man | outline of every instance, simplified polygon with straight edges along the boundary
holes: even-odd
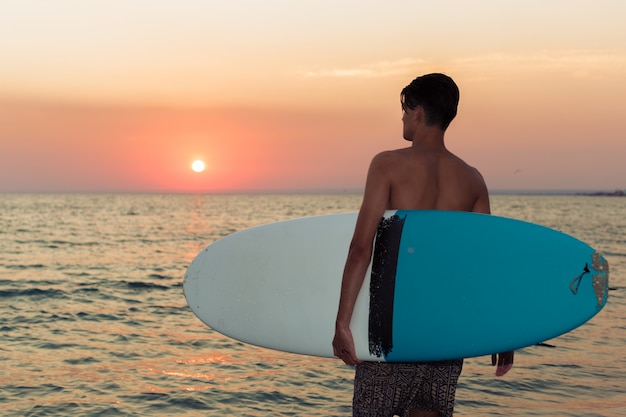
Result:
[[[333,342],[334,354],[350,365],[356,365],[355,386],[353,402],[353,415],[360,417],[369,416],[384,417],[396,415],[413,417],[424,416],[452,416],[457,381],[461,371],[463,360],[401,364],[380,362],[362,362],[356,357],[353,338],[349,326],[354,306],[372,256],[373,240],[384,211],[390,209],[445,210],[490,213],[489,197],[486,185],[480,173],[448,150],[444,143],[444,133],[457,112],[459,89],[451,78],[443,74],[428,74],[415,79],[401,91],[403,138],[411,142],[411,147],[380,153],[374,157],[369,168],[363,199],[344,269],[340,301],[336,322],[336,330]],[[514,352],[500,354],[496,375],[503,375],[512,367]]]

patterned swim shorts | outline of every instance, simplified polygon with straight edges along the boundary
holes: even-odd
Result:
[[[395,415],[403,417],[408,416],[411,410],[436,411],[442,416],[451,417],[453,413],[457,382],[461,372],[463,363],[463,359],[450,361],[405,363],[367,362],[357,365],[354,384],[353,411],[353,417],[391,417]]]

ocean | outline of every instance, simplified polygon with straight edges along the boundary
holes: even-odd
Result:
[[[229,233],[263,223],[304,216],[358,210],[360,195],[244,195],[0,194],[0,414],[6,416],[350,416],[353,370],[338,360],[293,355],[250,346],[225,337],[204,326],[186,306],[181,283],[188,264],[202,248]],[[496,378],[488,357],[466,359],[458,390],[455,416],[626,416],[626,303],[624,286],[626,271],[626,197],[496,195],[492,197],[492,213],[543,224],[580,238],[604,254],[611,268],[609,301],[604,310],[582,327],[548,342],[552,347],[535,346],[517,351],[515,367],[504,377]]]

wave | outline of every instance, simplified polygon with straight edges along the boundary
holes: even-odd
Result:
[[[38,299],[49,299],[53,298],[60,299],[64,299],[69,298],[66,292],[56,289],[27,288],[29,289],[16,289],[0,290],[0,298],[7,298],[28,297]]]

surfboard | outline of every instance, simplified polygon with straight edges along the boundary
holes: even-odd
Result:
[[[598,313],[607,302],[609,270],[606,260],[586,243],[556,230],[523,221],[490,215],[443,211],[387,211],[381,220],[374,244],[374,254],[353,314],[351,325],[358,358],[368,361],[426,361],[473,357],[518,349],[554,338],[580,326]],[[183,288],[189,306],[200,320],[218,332],[240,341],[276,350],[325,357],[333,357],[332,343],[343,269],[358,213],[341,213],[276,222],[233,233],[206,247],[191,263],[185,275]]]

